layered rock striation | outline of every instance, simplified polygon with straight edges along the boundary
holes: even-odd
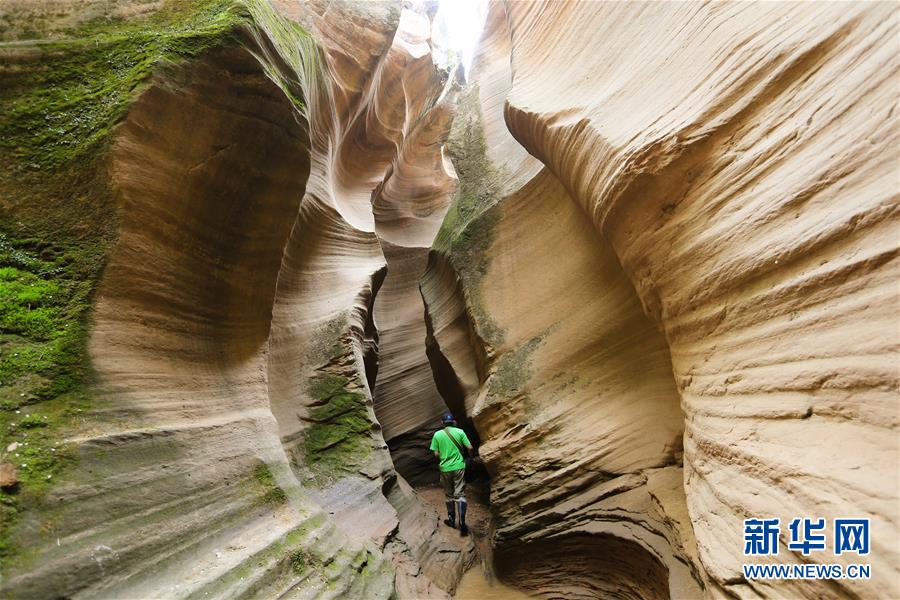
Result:
[[[164,66],[136,94],[101,160],[120,223],[96,297],[88,349],[96,376],[88,418],[64,434],[76,461],[36,507],[15,522],[14,543],[37,556],[6,569],[2,590],[12,596],[186,597],[193,596],[441,597],[453,589],[472,551],[471,543],[438,529],[438,517],[395,472],[371,403],[379,340],[372,313],[375,296],[385,279],[386,255],[376,230],[376,212],[388,238],[426,252],[448,203],[449,173],[428,198],[415,182],[416,169],[434,179],[434,144],[440,166],[440,138],[453,115],[441,91],[449,76],[432,65],[426,18],[387,3],[331,6],[327,3],[219,3],[238,14],[234,27],[191,60]],[[402,322],[405,301],[380,309],[385,322]],[[415,230],[406,219],[420,219],[427,233],[405,240],[389,231]],[[419,298],[420,360],[425,372],[423,307]]]
[[[463,401],[483,440],[482,452],[491,472],[497,551],[507,578],[539,593],[562,598],[618,593],[630,597],[897,596],[897,382],[897,217],[896,12],[887,6],[857,5],[851,11],[822,5],[668,5],[495,2],[474,74],[478,102],[470,113],[485,137],[484,149],[467,148],[458,157],[461,190],[470,176],[493,178],[501,192],[473,203],[474,193],[456,200],[471,216],[439,239],[422,284],[437,349],[450,393]],[[872,519],[872,579],[863,581],[748,581],[742,576],[743,518],[772,516],[786,526],[794,517],[843,517],[849,515]],[[780,554],[757,562],[859,562],[830,552],[804,556],[782,546]],[[598,551],[610,559],[588,568]],[[512,150],[511,135],[531,156]]]
[[[456,178],[443,149],[451,124],[458,85],[452,72],[435,70],[428,40],[430,25],[427,15],[406,11],[401,16],[401,34],[397,39],[408,48],[409,55],[404,64],[395,67],[401,79],[385,83],[385,89],[429,90],[428,94],[410,95],[404,118],[404,127],[411,131],[398,146],[398,152],[388,168],[385,178],[372,195],[376,234],[380,240],[387,266],[387,276],[374,305],[374,319],[379,332],[378,375],[373,392],[375,409],[397,470],[412,483],[433,483],[436,478],[428,446],[430,434],[447,408],[435,384],[425,349],[426,329],[418,279],[424,271],[429,251],[449,205]]]
[[[53,1],[2,12],[0,168],[0,418],[5,486],[0,495],[4,597],[447,597],[473,556],[473,545],[445,527],[411,487],[435,478],[426,440],[445,409],[476,429],[490,475],[494,553],[501,578],[543,597],[898,597],[898,239],[897,12],[889,5],[492,2],[472,73],[437,68],[430,52],[431,4],[267,0]],[[743,518],[866,517],[872,521],[870,556],[801,555],[782,544],[777,557],[743,557]],[[872,564],[869,580],[747,580],[743,562]]]

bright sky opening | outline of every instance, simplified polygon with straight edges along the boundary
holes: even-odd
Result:
[[[479,43],[487,12],[487,0],[440,0],[438,10],[434,18],[432,31],[433,53],[435,63],[442,67],[452,66],[458,61],[462,64],[467,78]]]

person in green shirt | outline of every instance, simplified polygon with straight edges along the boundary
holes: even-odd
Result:
[[[431,440],[430,449],[439,461],[440,478],[445,494],[448,517],[443,523],[455,528],[457,508],[458,507],[460,533],[464,536],[468,534],[468,529],[465,522],[467,503],[464,493],[465,489],[465,474],[466,462],[463,453],[465,448],[466,455],[471,456],[472,446],[465,432],[456,426],[456,422],[452,414],[448,413],[442,416],[443,428],[435,432]]]

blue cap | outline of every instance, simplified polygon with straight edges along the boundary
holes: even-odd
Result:
[[[456,422],[456,421],[451,413],[446,413],[442,416],[441,420],[443,424],[451,424]]]

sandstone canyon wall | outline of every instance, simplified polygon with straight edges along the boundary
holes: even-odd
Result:
[[[2,490],[2,594],[11,597],[447,597],[473,558],[474,545],[445,526],[411,486],[435,479],[426,444],[438,416],[448,408],[477,432],[489,473],[496,568],[502,578],[538,597],[898,597],[898,322],[898,13],[893,5],[491,2],[477,58],[469,74],[436,66],[429,35],[435,6],[426,2],[51,0],[1,6],[0,221],[2,462],[18,465],[18,484]],[[741,574],[744,517],[869,517],[873,552],[865,559],[781,551],[775,562],[869,562],[873,578],[859,581],[748,581]]]
[[[494,182],[499,192],[472,205],[473,195],[456,198],[463,218],[439,239],[422,285],[441,362],[458,375],[448,378],[478,429],[490,472],[500,573],[530,590],[554,596],[627,595],[637,597],[896,597],[898,590],[897,519],[898,237],[897,12],[887,5],[668,4],[493,2],[473,79],[477,100],[468,115],[486,141],[459,151],[460,190],[469,179]],[[871,581],[748,581],[741,574],[744,517],[835,517],[851,514],[872,518]],[[803,556],[784,547],[774,562],[854,562],[827,552]]]
[[[329,3],[210,3],[212,18],[225,21],[220,38],[190,58],[162,64],[136,94],[102,155],[98,187],[108,185],[120,222],[95,298],[88,348],[94,372],[87,419],[58,432],[74,462],[49,491],[7,523],[17,555],[5,571],[3,593],[15,596],[182,597],[190,596],[441,597],[452,590],[471,554],[472,544],[438,528],[438,517],[395,472],[371,404],[379,339],[372,304],[394,254],[382,251],[381,238],[426,252],[449,201],[450,173],[440,177],[441,138],[449,127],[452,95],[442,93],[450,75],[432,64],[427,17],[389,3],[333,5]],[[28,44],[8,52],[21,69],[54,67],[52,52]],[[406,182],[419,170],[435,183],[428,195]],[[175,19],[191,18],[192,3],[169,3],[155,9],[179,11]],[[385,322],[402,322],[406,305],[381,308]],[[419,296],[420,358],[426,374],[423,309]],[[404,239],[405,218],[421,219],[420,232]],[[97,44],[114,35],[103,22]],[[24,411],[40,416],[41,405]]]

